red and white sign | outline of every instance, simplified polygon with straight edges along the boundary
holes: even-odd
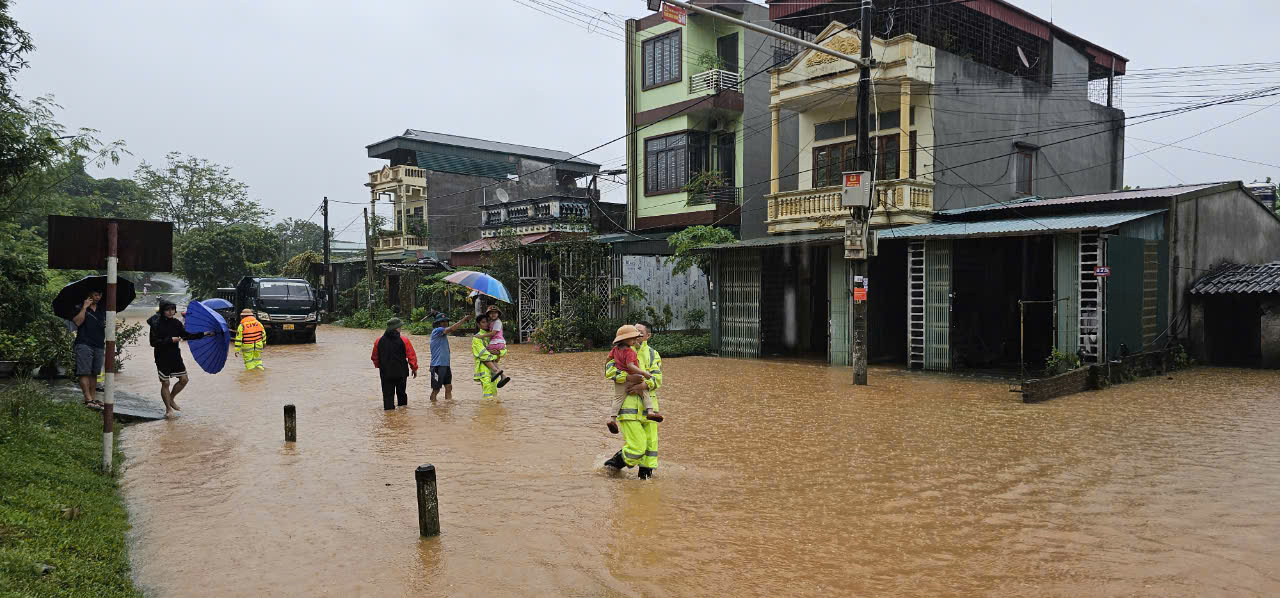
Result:
[[[859,287],[860,288],[855,288],[853,294],[854,300],[859,302],[867,300],[867,289]]]
[[[664,20],[683,26],[687,24],[687,10],[681,7],[665,3],[662,6],[662,15]]]
[[[843,187],[858,187],[862,185],[862,172],[857,173],[852,173],[844,174],[844,180]]]
[[[1095,276],[1100,277],[1108,277],[1111,273],[1110,268],[1106,266],[1096,266],[1095,269]]]

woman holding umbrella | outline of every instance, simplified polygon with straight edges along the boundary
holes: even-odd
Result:
[[[178,344],[183,340],[194,340],[209,336],[213,336],[213,332],[193,333],[187,331],[182,321],[176,318],[177,309],[175,304],[166,300],[161,300],[158,312],[147,321],[150,326],[150,343],[154,350],[154,356],[161,387],[161,395],[166,408],[166,417],[180,410],[175,401],[176,397],[185,387],[189,380]],[[170,380],[174,378],[179,380],[170,390]]]

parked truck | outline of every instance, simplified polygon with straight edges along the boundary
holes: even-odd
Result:
[[[307,343],[314,343],[320,319],[320,310],[323,303],[319,292],[304,279],[253,277],[243,277],[236,286],[218,289],[218,296],[230,302],[233,306],[222,312],[232,330],[238,325],[241,310],[250,309],[267,330],[268,343],[287,338]]]

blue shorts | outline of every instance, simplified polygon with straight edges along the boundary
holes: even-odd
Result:
[[[105,363],[105,348],[96,348],[83,344],[74,344],[75,369],[76,377],[91,376],[95,377],[103,370]]]

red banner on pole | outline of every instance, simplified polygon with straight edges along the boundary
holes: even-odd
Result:
[[[662,7],[662,15],[664,20],[683,26],[687,24],[687,10],[681,7],[664,3]]]

